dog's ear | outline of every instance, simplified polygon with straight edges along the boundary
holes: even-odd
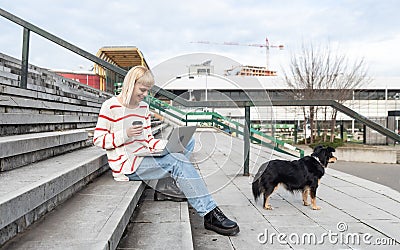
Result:
[[[328,152],[335,152],[335,149],[332,147],[328,146],[327,149]]]
[[[324,147],[320,145],[319,145],[315,147],[312,154],[310,155],[313,156],[319,157],[322,152],[324,149]]]
[[[321,150],[322,148],[323,150],[323,146],[321,145],[316,146],[313,150],[313,154],[314,153],[318,154]]]

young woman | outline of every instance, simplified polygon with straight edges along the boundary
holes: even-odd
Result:
[[[137,66],[129,70],[124,79],[122,90],[120,94],[107,100],[102,105],[94,134],[94,144],[107,150],[107,157],[115,181],[129,181],[161,179],[170,176],[175,179],[177,184],[187,198],[190,204],[204,220],[204,227],[223,235],[235,235],[240,231],[237,223],[227,218],[217,206],[207,189],[203,180],[195,169],[189,158],[194,146],[194,139],[190,141],[184,153],[172,153],[162,157],[144,157],[136,156],[135,153],[162,149],[166,144],[164,140],[155,139],[151,132],[151,117],[148,106],[143,100],[153,85],[155,81],[150,70],[141,66]]]

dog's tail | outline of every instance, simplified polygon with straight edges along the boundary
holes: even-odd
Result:
[[[257,179],[256,178],[252,184],[252,190],[255,201],[257,202],[257,200],[261,194],[261,191],[260,178]]]
[[[261,182],[263,175],[267,168],[269,164],[267,161],[266,163],[262,164],[259,169],[257,173],[254,178],[252,185],[252,190],[255,201],[257,202],[257,200],[263,192],[263,187]]]

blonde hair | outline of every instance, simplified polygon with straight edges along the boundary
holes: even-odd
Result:
[[[124,105],[129,105],[134,88],[135,84],[139,83],[148,87],[152,87],[154,84],[154,79],[153,75],[150,70],[143,66],[135,66],[129,70],[124,79],[122,88],[120,96]]]

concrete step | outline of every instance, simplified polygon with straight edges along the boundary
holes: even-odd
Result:
[[[43,91],[38,91],[32,88],[34,87],[32,85],[31,88],[21,89],[18,85],[16,86],[10,85],[7,81],[3,81],[0,77],[0,90],[3,95],[33,98],[39,100],[58,102],[73,104],[83,105],[87,106],[100,107],[105,98],[110,97],[109,95],[105,94],[104,98],[101,93],[97,93],[97,95],[86,96],[84,92],[83,95],[78,95],[74,96],[65,94],[58,90],[50,88],[44,88]],[[0,76],[5,73],[0,71]]]
[[[51,131],[95,127],[99,111],[102,103],[113,95],[60,76],[55,73],[33,65],[29,65],[28,70],[28,78],[27,89],[19,88],[21,68],[21,61],[0,53],[0,135],[11,135],[38,132],[46,132]]]
[[[72,115],[63,115],[49,114],[45,114],[31,113],[33,114],[25,113],[0,113],[0,125],[16,125],[41,124],[49,124],[72,123],[90,123],[90,125],[96,124],[98,116],[92,115],[91,116],[85,115],[78,115],[80,114]]]
[[[50,159],[31,164],[23,167],[0,173],[0,246],[18,233],[24,231],[27,227],[70,197],[78,190],[85,186],[91,180],[108,169],[107,159],[104,151],[95,147],[91,147],[54,157]]]
[[[32,226],[29,230],[4,245],[2,249],[86,249],[92,249],[96,250],[103,249],[115,249],[121,237],[141,195],[145,187],[144,182],[118,182],[114,181],[109,171],[96,179],[63,204],[59,206],[37,223]]]
[[[77,104],[72,104],[61,102],[56,102],[43,100],[39,100],[31,98],[15,96],[11,96],[0,94],[0,105],[8,108],[7,112],[3,113],[17,113],[11,111],[20,111],[19,113],[24,113],[19,110],[39,110],[43,111],[44,110],[51,114],[50,111],[65,112],[70,112],[91,113],[98,114],[100,107],[93,107]],[[34,113],[33,111],[29,113]]]
[[[27,88],[37,92],[38,95],[46,94],[57,95],[65,100],[70,100],[74,101],[74,99],[80,100],[84,100],[95,103],[102,103],[102,95],[112,96],[112,94],[102,92],[99,90],[73,80],[65,78],[47,70],[30,64],[28,66],[28,77]],[[4,54],[0,53],[0,83],[11,86],[19,86],[21,71],[21,62],[19,59],[13,58]]]
[[[153,198],[154,190],[150,189],[146,189],[142,201],[135,211],[127,228],[126,233],[118,245],[117,249],[139,249],[143,250],[162,249],[177,249],[188,250],[193,249],[192,235],[189,217],[188,202],[154,201]]]
[[[0,137],[0,172],[20,167],[34,162],[52,157],[72,150],[77,149],[91,145],[91,140],[89,140],[88,133],[85,129],[80,129],[76,130],[38,133]]]
[[[88,106],[59,102],[40,100],[29,97],[12,96],[4,95],[0,90],[0,135],[11,135],[38,132],[45,132],[59,130],[64,130],[82,128],[94,127],[96,124],[100,107]]]

